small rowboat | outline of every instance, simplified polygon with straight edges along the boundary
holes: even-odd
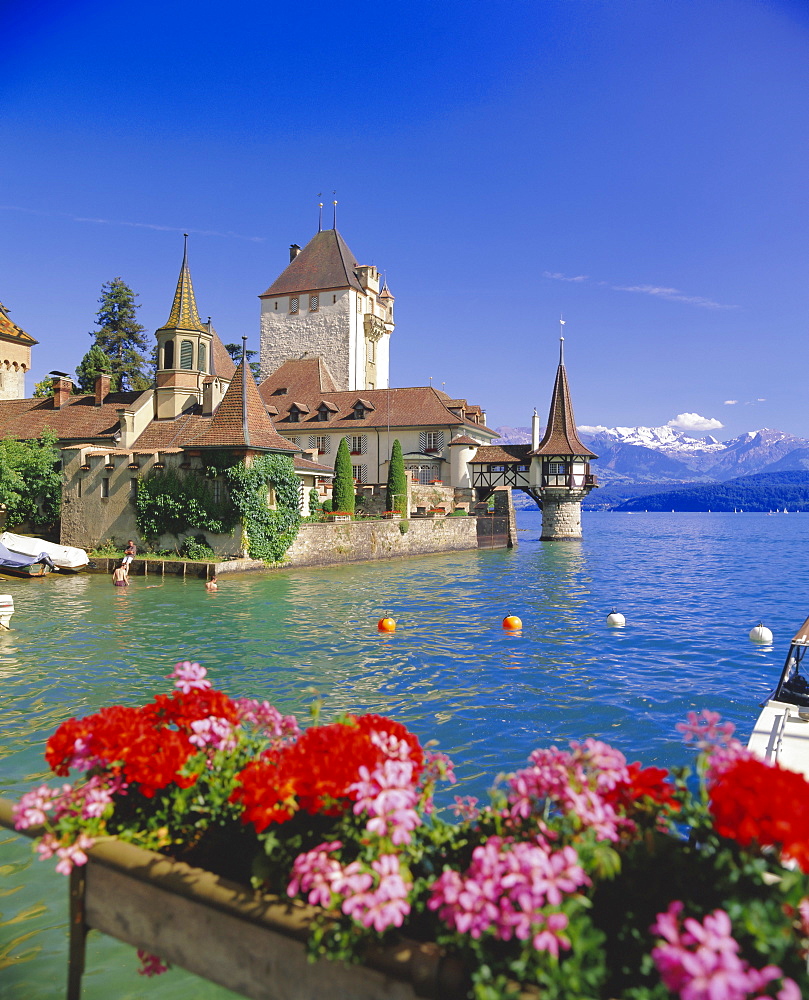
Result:
[[[48,553],[42,552],[35,556],[18,554],[8,549],[0,542],[0,574],[28,577],[41,577],[50,572],[55,567]]]
[[[748,749],[760,758],[798,772],[809,778],[809,678],[803,663],[809,644],[809,619],[807,619],[792,640],[778,684],[772,694],[762,705],[762,709],[748,743]]]

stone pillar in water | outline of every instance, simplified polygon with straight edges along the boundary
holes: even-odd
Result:
[[[538,446],[531,452],[532,460],[530,473],[532,493],[542,510],[542,529],[541,540],[564,540],[581,538],[581,502],[597,484],[594,476],[590,474],[589,460],[597,457],[578,438],[564,363],[563,336],[560,340],[560,357],[545,434]]]

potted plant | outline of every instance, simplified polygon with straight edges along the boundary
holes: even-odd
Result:
[[[46,759],[59,779],[80,771],[73,785],[41,786],[25,795],[13,810],[15,828],[38,833],[37,851],[73,879],[75,937],[88,925],[138,944],[147,973],[160,972],[167,956],[249,997],[276,996],[266,984],[284,971],[302,985],[299,996],[344,995],[373,997],[464,996],[493,1000],[523,995],[559,1000],[573,997],[680,1000],[800,999],[809,987],[805,958],[809,941],[809,788],[802,776],[752,758],[714,713],[691,714],[681,730],[700,748],[696,777],[628,763],[621,753],[594,739],[534,751],[526,767],[501,779],[488,805],[456,795],[451,823],[434,807],[435,784],[452,778],[452,763],[393,720],[377,715],[351,716],[303,730],[266,702],[230,698],[212,688],[199,664],[180,663],[171,674],[177,688],[140,708],[114,706],[62,724],[47,742]],[[339,963],[317,982],[303,960],[303,938],[310,956]]]

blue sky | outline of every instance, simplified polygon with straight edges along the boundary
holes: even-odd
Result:
[[[678,425],[725,439],[765,425],[809,437],[803,374],[809,359],[809,4],[792,0],[451,0],[440,3],[217,3],[6,0],[1,4],[0,296],[15,321],[39,340],[27,389],[52,368],[72,371],[90,345],[101,284],[119,275],[139,294],[139,319],[151,333],[168,317],[182,253],[182,232],[190,232],[190,260],[198,303],[227,343],[247,335],[258,349],[259,295],[286,265],[290,242],[304,243],[316,232],[318,192],[338,199],[338,226],[358,259],[384,270],[397,301],[391,380],[394,385],[434,384],[486,408],[490,425],[526,425],[534,406],[545,416],[558,353],[559,315],[566,319],[566,361],[580,425]]]

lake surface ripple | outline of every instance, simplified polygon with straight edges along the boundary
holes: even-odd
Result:
[[[608,740],[633,759],[665,766],[690,762],[673,726],[691,709],[712,708],[734,722],[745,742],[762,700],[774,685],[790,639],[809,612],[799,572],[809,536],[809,515],[585,513],[583,542],[539,543],[540,514],[519,512],[519,546],[511,551],[469,552],[344,567],[222,578],[220,592],[208,595],[200,581],[135,577],[128,591],[113,589],[104,575],[0,581],[0,590],[13,595],[16,609],[11,632],[0,635],[0,794],[15,797],[44,775],[43,743],[61,720],[115,703],[139,704],[170,686],[165,676],[179,659],[199,660],[215,684],[233,696],[265,697],[305,720],[314,689],[324,701],[324,720],[344,711],[389,713],[454,758],[460,783],[449,793],[482,795],[498,773],[520,767],[536,746],[594,736]],[[29,841],[0,832],[0,995],[15,1000],[46,1000],[63,996],[66,973],[66,883],[48,863],[32,862]],[[219,998],[233,995],[177,970],[147,983],[135,976],[134,951],[107,939],[91,935],[83,998]],[[747,632],[761,620],[775,633],[774,648],[752,645]],[[375,622],[386,613],[399,622],[395,634],[380,635]],[[604,620],[613,607],[626,615],[626,629],[609,629]],[[521,634],[505,633],[500,622],[510,613],[524,620]]]

